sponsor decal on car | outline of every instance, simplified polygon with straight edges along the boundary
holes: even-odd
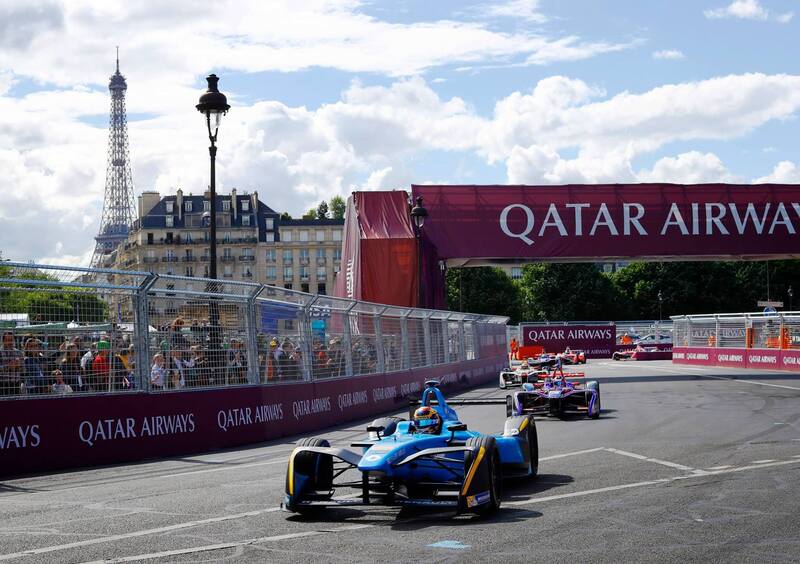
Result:
[[[490,491],[486,491],[477,494],[473,496],[467,496],[466,500],[468,507],[474,507],[486,503],[490,500]]]

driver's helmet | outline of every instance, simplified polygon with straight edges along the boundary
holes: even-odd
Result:
[[[415,412],[413,418],[415,426],[419,432],[429,434],[440,434],[442,427],[442,419],[436,410],[429,406],[421,406]]]
[[[525,391],[533,391],[536,389],[535,388],[534,384],[527,382],[522,384],[522,390]]]

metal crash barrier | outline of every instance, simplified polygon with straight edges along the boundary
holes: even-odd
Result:
[[[676,316],[672,317],[674,324],[674,338],[673,361],[681,363],[748,368],[800,371],[800,312],[782,312],[778,313],[742,313]]]

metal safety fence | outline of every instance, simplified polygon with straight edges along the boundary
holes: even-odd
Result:
[[[674,323],[674,346],[695,347],[745,348],[764,349],[800,349],[800,312],[783,312],[779,313],[740,313],[676,316],[671,317]]]
[[[183,389],[309,381],[396,372],[505,354],[507,318],[382,305],[301,292],[248,282],[156,275],[152,273],[4,262],[0,264],[0,397],[9,398],[43,394],[165,392]]]

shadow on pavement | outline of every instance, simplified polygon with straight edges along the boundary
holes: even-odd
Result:
[[[571,484],[575,481],[572,476],[560,474],[544,474],[540,473],[535,479],[518,478],[504,480],[503,501],[513,501],[519,499],[527,499],[531,496],[537,494],[556,488]]]

